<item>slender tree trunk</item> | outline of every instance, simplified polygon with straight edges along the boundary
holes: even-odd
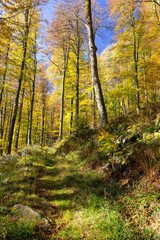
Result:
[[[28,102],[28,112],[27,117],[28,115],[27,129],[26,141],[26,145],[30,144],[29,143],[29,131],[30,125],[29,127],[30,119],[30,107]]]
[[[34,104],[35,92],[35,85],[37,70],[37,64],[36,51],[37,53],[36,48],[36,37],[35,37],[34,56],[34,76],[32,86],[32,94],[31,101],[30,112],[29,127],[28,136],[29,134],[28,139],[28,143],[29,145],[32,144],[32,127],[33,111]]]
[[[54,108],[52,112],[51,110],[51,118],[50,127],[51,131],[50,136],[50,147],[52,147],[53,141],[53,132],[54,118]]]
[[[92,80],[95,91],[96,100],[100,118],[100,126],[101,128],[106,127],[104,126],[108,124],[108,119],[105,105],[103,96],[100,82],[98,72],[97,62],[97,58],[96,53],[97,49],[95,45],[95,41],[94,36],[92,22],[91,4],[91,0],[86,0],[86,11],[87,23],[86,25],[88,32],[89,48],[90,52],[91,64],[91,70]]]
[[[1,87],[0,98],[0,107],[1,105],[1,104],[3,96],[4,89],[6,81],[6,78],[8,67],[9,51],[10,49],[10,39],[9,41],[6,55],[5,64],[5,68],[3,76],[2,89]]]
[[[118,100],[118,112],[120,118],[121,115],[121,110],[120,97]]]
[[[16,94],[14,110],[13,114],[12,121],[10,129],[8,138],[8,142],[7,153],[10,154],[11,152],[12,143],[14,131],[15,124],[18,110],[19,99],[20,95],[21,88],[24,72],[26,57],[27,46],[29,31],[29,25],[28,21],[29,17],[29,9],[26,9],[25,12],[25,34],[24,38],[23,55],[23,59],[22,59],[20,75],[18,80],[19,86],[18,84],[18,89]]]
[[[36,120],[36,126],[35,130],[34,143],[35,145],[37,142],[37,135],[39,123],[39,104],[38,106]]]
[[[72,135],[72,131],[73,119],[73,97],[70,102],[70,107],[71,111],[70,116],[70,126],[69,135],[71,136]]]
[[[93,87],[91,96],[92,100],[91,98],[92,104],[92,126],[94,130],[96,127],[96,105],[95,92]]]
[[[23,87],[22,94],[22,99],[21,100],[19,113],[18,124],[15,134],[15,148],[17,151],[18,147],[19,141],[19,136],[21,124],[22,112],[23,106],[24,94],[25,90]]]
[[[3,151],[4,145],[3,139],[5,124],[6,116],[7,106],[7,102],[5,102],[4,107],[5,108],[1,108],[1,121],[0,136],[0,142],[1,140],[0,145],[0,149],[1,157],[3,155]]]
[[[77,19],[77,24],[76,28],[77,34],[76,38],[77,36],[76,49],[76,119],[78,118],[79,114],[79,63],[80,47],[80,43],[79,28],[79,19]]]
[[[62,140],[63,136],[63,127],[64,113],[64,101],[65,87],[65,80],[66,74],[66,70],[65,68],[63,73],[62,80],[62,86],[61,101],[61,105],[60,120],[60,126],[59,135],[59,139]]]
[[[4,141],[5,145],[5,152],[7,152],[7,146],[8,148],[7,141],[7,136],[11,125],[11,121],[13,116],[14,107],[14,103],[12,103],[12,101],[8,104],[7,111],[7,119],[8,117],[5,131]]]
[[[156,103],[157,97],[156,86],[155,88],[154,86],[153,92],[154,90],[153,98]]]
[[[66,74],[68,63],[69,53],[70,47],[70,43],[66,44],[66,47],[63,48],[64,62],[63,70],[62,83],[62,87],[61,100],[61,104],[60,119],[60,124],[59,135],[59,139],[62,140],[63,136],[63,129],[64,113],[64,103],[65,87],[65,82]],[[69,38],[68,40],[70,40]]]
[[[146,73],[145,60],[145,54],[143,51],[143,56],[144,64],[143,71],[144,85],[144,91],[146,103],[145,104],[147,109],[148,105],[148,94],[147,90],[146,77]]]
[[[130,112],[130,99],[129,95],[127,100],[128,106],[128,115]]]
[[[44,146],[44,142],[45,138],[44,139],[45,129],[45,112],[46,108],[45,104],[46,106],[45,102],[44,89],[42,89],[42,105],[43,103],[42,112],[42,124],[41,139],[41,146]]]
[[[135,28],[134,23],[132,27],[133,33],[133,40],[134,48],[133,52],[134,66],[134,85],[137,92],[136,93],[136,110],[137,114],[139,114],[140,106],[140,101],[139,92],[138,87],[139,89],[138,73],[138,54],[139,44],[137,39],[136,38]],[[133,20],[134,22],[134,19]]]
[[[122,100],[122,104],[123,114],[126,115],[126,108],[124,98]]]

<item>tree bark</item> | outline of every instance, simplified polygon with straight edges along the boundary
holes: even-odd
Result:
[[[134,68],[134,86],[136,90],[136,94],[135,99],[136,97],[136,110],[137,114],[139,114],[140,106],[140,100],[139,91],[138,87],[139,88],[138,71],[138,62],[139,58],[138,56],[139,52],[138,54],[139,48],[139,39],[137,39],[135,29],[135,22],[134,13],[132,13],[132,21],[131,25],[133,34],[133,46],[134,46],[133,50],[133,54]]]
[[[63,137],[63,129],[64,113],[64,103],[65,87],[65,81],[67,68],[68,64],[69,52],[70,47],[70,43],[67,43],[69,44],[65,44],[67,45],[63,47],[64,63],[63,69],[62,84],[61,102],[60,120],[59,138],[61,141]]]
[[[134,49],[134,54],[133,52],[134,58],[134,69],[135,73],[134,80],[134,85],[137,92],[136,95],[136,111],[138,115],[139,113],[140,108],[139,103],[139,92],[138,87],[139,89],[138,74],[138,56],[137,43],[134,29],[133,28],[133,33]]]
[[[65,81],[66,73],[66,69],[64,69],[62,79],[62,86],[61,101],[61,105],[60,120],[60,126],[59,135],[59,139],[62,140],[63,136],[63,128],[64,114],[64,101],[65,87]]]
[[[32,144],[32,127],[33,111],[34,104],[35,92],[35,84],[36,80],[37,68],[37,61],[36,52],[37,54],[36,45],[36,37],[35,35],[35,39],[34,54],[34,74],[32,86],[32,96],[31,100],[30,113],[29,124],[28,139],[28,143],[29,145]]]
[[[44,89],[42,89],[42,106],[43,104],[42,111],[42,123],[41,138],[41,146],[44,146],[44,141],[45,127],[45,119],[46,105],[46,100],[44,94]]]
[[[22,94],[22,99],[21,100],[19,113],[18,124],[15,135],[15,149],[17,150],[18,149],[19,137],[20,130],[21,124],[22,113],[23,103],[25,89],[23,87]]]
[[[11,152],[12,143],[14,131],[15,125],[18,109],[19,100],[21,88],[24,72],[26,57],[27,47],[29,31],[29,22],[28,24],[29,16],[29,10],[28,7],[25,11],[25,31],[24,36],[23,53],[23,59],[22,59],[20,75],[18,81],[19,85],[18,86],[17,94],[16,94],[14,110],[12,120],[10,129],[8,138],[8,142],[7,153],[10,154]]]
[[[0,135],[0,139],[2,142],[0,142],[0,147],[1,157],[3,154],[3,147],[4,143],[3,145],[3,139],[5,124],[6,117],[7,105],[7,100],[4,105],[5,105],[4,108],[1,108],[1,128]]]
[[[72,131],[73,119],[73,97],[70,101],[70,110],[71,108],[70,117],[70,124],[69,135],[71,136],[72,135]]]
[[[76,33],[77,37],[76,35],[77,39],[76,44],[76,119],[78,118],[79,114],[79,63],[80,47],[80,43],[79,28],[79,19],[77,19]]]
[[[91,70],[92,80],[95,91],[96,100],[99,114],[100,120],[100,126],[101,128],[105,127],[108,123],[108,119],[105,105],[102,91],[98,73],[97,60],[97,58],[96,53],[97,49],[95,45],[95,41],[94,36],[92,22],[91,4],[91,0],[86,0],[86,14],[87,22],[86,26],[88,31],[89,49],[90,50],[91,66]]]
[[[92,126],[94,130],[96,127],[96,107],[95,92],[93,87],[91,96],[92,106]]]
[[[4,89],[6,80],[6,78],[8,67],[9,52],[10,48],[10,39],[9,41],[6,55],[5,64],[5,68],[3,76],[3,80],[2,85],[0,96],[0,107],[1,105],[1,104],[3,96]]]
[[[7,109],[7,121],[6,126],[4,139],[5,147],[5,151],[7,154],[7,146],[8,148],[7,141],[8,133],[10,128],[13,115],[14,108],[14,104],[11,100],[8,104]]]

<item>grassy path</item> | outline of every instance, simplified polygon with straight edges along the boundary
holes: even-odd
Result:
[[[124,192],[119,186],[120,182],[116,183],[112,178],[105,178],[101,168],[94,170],[86,166],[86,160],[82,148],[64,151],[57,151],[54,149],[44,149],[33,147],[34,148],[23,150],[17,162],[17,156],[10,161],[12,166],[6,165],[6,171],[7,175],[3,178],[3,183],[0,187],[0,202],[2,206],[9,208],[18,203],[29,206],[40,213],[44,217],[48,219],[50,223],[50,228],[44,231],[38,231],[37,234],[29,234],[34,237],[24,237],[22,233],[17,236],[17,231],[19,232],[23,229],[17,224],[10,230],[8,222],[13,223],[13,219],[6,219],[6,216],[2,214],[2,219],[0,229],[0,235],[5,234],[5,238],[0,236],[0,239],[15,240],[70,240],[79,240],[83,239],[90,240],[160,240],[159,228],[159,194],[146,179],[133,188],[128,189]],[[12,236],[14,230],[14,237],[7,238],[7,230],[11,232]],[[5,170],[5,166],[3,166],[3,171]]]
[[[49,204],[54,205],[57,209],[56,216],[51,214],[51,218],[55,220],[55,227],[51,239],[62,240],[60,239],[68,240],[66,239],[78,240],[83,239],[94,240],[122,240],[129,239],[133,240],[148,239],[155,239],[153,232],[146,229],[142,234],[142,229],[138,229],[138,224],[131,219],[129,211],[130,211],[121,200],[122,194],[119,190],[118,185],[111,180],[105,182],[99,171],[95,172],[89,169],[85,169],[76,159],[74,152],[68,154],[48,154],[48,157],[46,161],[43,174],[39,180],[39,197],[44,198]]]

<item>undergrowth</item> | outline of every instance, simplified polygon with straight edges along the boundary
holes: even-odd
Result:
[[[140,124],[140,119],[137,117],[134,122],[132,118],[121,124],[115,125],[99,133],[90,129],[88,125],[79,123],[72,136],[58,143],[51,149],[34,146],[27,147],[12,155],[3,157],[0,163],[0,178],[1,182],[0,187],[0,215],[1,219],[0,230],[0,239],[21,240],[19,239],[47,240],[51,239],[60,240],[78,240],[82,239],[91,240],[155,240],[160,239],[160,158],[160,147],[158,138],[159,134],[159,127],[156,122],[150,123],[147,119],[144,124]],[[10,214],[10,209],[15,203],[19,203],[31,207],[40,213],[41,215],[49,220],[49,229],[45,231],[38,228],[32,224],[24,224],[16,220]]]

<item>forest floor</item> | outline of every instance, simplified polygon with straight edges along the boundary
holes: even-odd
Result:
[[[130,177],[122,178],[116,181],[103,171],[102,167],[98,166],[93,169],[87,162],[84,149],[81,145],[78,149],[73,142],[69,144],[67,141],[57,147],[52,149],[47,149],[36,146],[23,148],[18,154],[10,156],[8,163],[3,166],[4,175],[0,187],[0,201],[1,205],[0,212],[0,239],[17,240],[35,240],[48,239],[65,240],[69,239],[76,240],[80,239],[111,240],[120,240],[129,239],[133,240],[148,239],[160,239],[160,179],[159,175],[150,178],[144,174],[129,185]],[[8,214],[8,209],[17,203],[19,203],[30,207],[37,211],[44,217],[48,219],[50,223],[49,229],[43,230],[26,225],[21,225],[17,220]]]

